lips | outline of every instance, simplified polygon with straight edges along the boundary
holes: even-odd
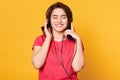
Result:
[[[62,24],[56,24],[56,27],[62,27],[64,25]]]

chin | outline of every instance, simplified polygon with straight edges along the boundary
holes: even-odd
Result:
[[[59,29],[55,31],[62,32],[66,29]]]

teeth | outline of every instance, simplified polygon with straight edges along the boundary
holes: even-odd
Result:
[[[55,26],[61,27],[63,25],[57,25]]]

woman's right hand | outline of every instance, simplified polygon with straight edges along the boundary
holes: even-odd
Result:
[[[52,38],[52,34],[50,30],[50,28],[47,28],[48,20],[45,20],[44,26],[44,30],[46,37],[47,38],[51,40]]]

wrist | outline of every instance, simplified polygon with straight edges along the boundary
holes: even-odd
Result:
[[[50,41],[49,42],[53,39],[50,37],[46,37],[46,41]]]
[[[80,41],[80,38],[77,34],[75,38],[73,38],[77,41]]]

